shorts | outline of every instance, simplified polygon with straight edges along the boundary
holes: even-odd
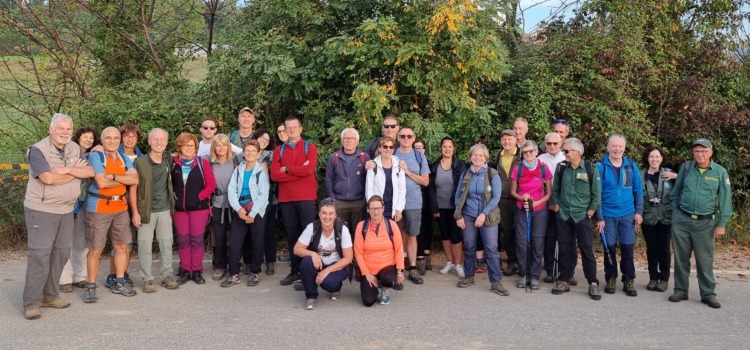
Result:
[[[113,244],[128,244],[132,243],[132,233],[130,227],[130,217],[126,209],[116,213],[104,213],[88,212],[86,218],[86,247],[91,250],[99,251],[103,250],[106,244],[107,236],[109,236]]]
[[[421,209],[414,209],[412,210],[406,210],[402,211],[402,220],[398,222],[401,231],[411,237],[418,236],[420,232],[422,211]]]

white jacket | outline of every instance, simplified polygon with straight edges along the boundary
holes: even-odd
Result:
[[[399,169],[399,164],[400,160],[396,156],[392,156],[392,169],[391,178],[393,186],[393,197],[392,201],[393,211],[390,218],[394,218],[396,211],[403,211],[406,200],[406,182],[404,171]],[[366,186],[366,199],[368,200],[374,195],[378,195],[382,197],[385,189],[386,182],[385,173],[380,154],[374,160],[377,168],[367,171]]]

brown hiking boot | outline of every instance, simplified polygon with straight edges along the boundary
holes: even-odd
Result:
[[[41,309],[37,307],[29,307],[24,310],[24,314],[25,318],[29,320],[38,319],[41,317]]]
[[[44,307],[58,308],[59,309],[66,308],[70,306],[70,302],[64,300],[60,298],[54,298],[56,299],[48,300],[43,300],[41,306]]]

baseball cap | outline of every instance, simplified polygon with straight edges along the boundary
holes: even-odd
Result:
[[[713,149],[712,144],[708,139],[702,138],[698,138],[691,144],[694,146],[699,145],[705,147],[709,149]]]
[[[501,137],[505,135],[510,135],[508,136],[516,137],[516,135],[514,131],[510,129],[506,129],[502,131],[501,136]]]

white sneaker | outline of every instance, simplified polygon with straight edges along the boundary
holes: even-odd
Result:
[[[448,261],[445,265],[439,272],[441,274],[446,274],[448,273],[455,268],[456,264],[455,266],[452,262]]]
[[[458,275],[459,278],[463,278],[465,277],[465,273],[464,270],[463,265],[455,265],[455,268],[454,266],[457,275]]]

